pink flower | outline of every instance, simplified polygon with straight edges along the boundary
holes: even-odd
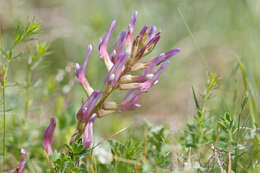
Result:
[[[83,87],[89,97],[92,94],[93,90],[89,84],[86,78],[85,73],[87,64],[92,52],[92,45],[89,45],[88,48],[88,55],[81,66],[78,64],[76,64],[76,74],[78,81]]]
[[[48,127],[44,132],[44,136],[43,138],[42,145],[44,149],[48,155],[52,153],[52,147],[51,147],[53,139],[53,135],[56,127],[56,123],[54,118],[51,118],[50,123]]]
[[[119,103],[123,105],[122,106],[119,111],[119,112],[123,112],[123,111],[131,109],[135,109],[141,106],[140,104],[137,104],[137,102],[139,99],[142,93],[138,90],[132,90],[128,91],[128,92],[122,102]]]
[[[94,113],[90,119],[89,119],[88,123],[85,128],[83,138],[83,144],[85,148],[85,149],[89,148],[91,144],[93,141],[93,127],[94,121],[97,115],[95,114]]]
[[[21,152],[24,156],[23,160],[21,161],[18,167],[18,168],[15,169],[14,173],[23,173],[26,163],[26,161],[27,153],[25,149],[21,149]]]
[[[169,63],[169,61],[166,61],[165,63],[161,65],[159,69],[154,73],[153,72],[153,76],[149,79],[145,81],[146,82],[140,84],[140,90],[141,92],[145,92],[150,88],[157,83],[159,77],[162,71],[165,70],[166,66],[167,67]]]
[[[81,107],[77,114],[77,119],[83,122],[86,122],[88,119],[90,115],[95,107],[97,102],[101,96],[102,94],[102,92],[100,91],[94,91]]]
[[[128,58],[128,54],[126,53],[121,53],[123,54],[119,55],[118,59],[115,63],[111,69],[108,73],[105,79],[105,83],[111,86],[112,87],[114,87],[117,83],[122,72],[127,58]]]
[[[128,27],[128,31],[126,39],[126,44],[125,42],[126,46],[126,52],[130,54],[132,49],[133,40],[135,28],[135,26],[137,15],[137,10],[133,15],[130,23]]]
[[[106,34],[103,39],[100,43],[99,46],[99,50],[100,58],[103,59],[106,66],[109,71],[112,68],[113,64],[109,56],[108,52],[107,48],[108,50],[108,43],[113,31],[116,21],[117,20],[113,20],[108,32]]]

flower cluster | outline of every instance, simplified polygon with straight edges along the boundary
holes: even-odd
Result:
[[[134,39],[136,17],[137,19],[137,12],[135,12],[128,27],[128,31],[124,30],[122,31],[110,51],[107,48],[117,20],[113,20],[109,30],[99,44],[99,54],[101,59],[104,63],[108,72],[104,80],[105,88],[103,91],[97,91],[92,88],[85,75],[86,68],[93,49],[91,44],[88,47],[88,54],[82,65],[76,64],[76,72],[77,80],[83,88],[88,98],[82,105],[76,116],[78,121],[76,130],[70,141],[71,145],[83,135],[83,145],[88,149],[93,139],[93,124],[96,118],[115,112],[121,112],[140,107],[140,104],[137,103],[141,95],[149,90],[152,86],[156,84],[162,71],[166,68],[169,63],[168,59],[179,52],[180,50],[177,48],[161,54],[154,58],[146,62],[141,62],[142,58],[150,54],[159,41],[161,32],[156,32],[156,27],[154,26],[149,27],[146,24]],[[54,129],[55,120],[53,119],[48,129],[46,129],[43,141],[43,146],[48,154],[52,151],[50,148],[53,131],[49,128]],[[118,102],[112,101],[108,101],[108,98],[112,93],[116,89],[128,91],[122,101]],[[137,72],[142,72],[138,75],[135,75]]]

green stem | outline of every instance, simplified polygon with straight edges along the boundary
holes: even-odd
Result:
[[[30,104],[30,95],[31,81],[31,77],[32,75],[31,70],[30,68],[32,67],[28,67],[27,74],[27,81],[25,94],[26,94],[25,98],[26,96],[25,108],[24,112],[25,116],[25,123],[26,121],[28,116]]]
[[[6,141],[6,116],[5,111],[6,113],[5,105],[6,101],[5,96],[5,79],[3,79],[2,84],[2,93],[3,105],[2,103],[3,109],[3,140],[2,138],[3,142],[3,163],[2,170],[4,171],[5,166],[6,154],[6,147],[5,149]]]

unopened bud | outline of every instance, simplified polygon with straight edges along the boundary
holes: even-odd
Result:
[[[128,83],[126,84],[120,84],[119,86],[121,90],[127,90],[136,89],[140,88],[140,84],[138,83]]]
[[[107,110],[116,110],[120,107],[119,106],[116,102],[112,102],[108,101],[109,102],[105,102],[103,106],[104,109]]]
[[[116,112],[113,110],[108,110],[100,109],[98,112],[98,117],[101,117],[105,115],[110,114]]]
[[[146,65],[143,63],[136,63],[135,65],[131,67],[131,72],[136,72],[142,70],[146,68]]]
[[[132,75],[128,75],[130,74],[126,75],[125,75],[120,78],[120,83],[127,83],[132,82],[135,77]]]

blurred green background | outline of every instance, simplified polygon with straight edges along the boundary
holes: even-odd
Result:
[[[260,35],[260,1],[254,0],[160,0],[97,0],[93,1],[87,0],[43,0],[0,0],[0,25],[5,43],[8,48],[9,41],[13,38],[17,24],[23,24],[33,17],[41,23],[42,31],[39,38],[50,44],[51,54],[45,57],[33,75],[33,79],[37,84],[31,94],[32,103],[29,112],[29,118],[41,125],[35,124],[35,131],[42,130],[47,126],[50,116],[55,115],[58,120],[59,128],[71,127],[71,133],[61,131],[68,140],[72,133],[75,125],[75,114],[79,108],[84,92],[76,81],[74,74],[73,64],[77,62],[82,63],[87,53],[87,45],[92,43],[94,50],[88,65],[86,75],[92,86],[96,89],[102,89],[106,73],[105,66],[98,56],[98,42],[106,33],[113,19],[117,19],[115,30],[110,41],[110,47],[117,37],[121,30],[126,29],[134,11],[138,10],[138,15],[136,27],[136,34],[146,24],[153,25],[162,30],[161,39],[150,57],[152,58],[172,48],[181,48],[181,53],[173,57],[172,61],[161,77],[158,85],[142,96],[140,102],[142,107],[136,110],[112,115],[96,121],[95,127],[99,130],[95,131],[103,136],[111,134],[122,128],[140,121],[144,118],[159,124],[165,122],[169,123],[172,129],[176,130],[183,126],[187,119],[195,112],[191,87],[194,86],[198,91],[202,91],[207,72],[214,72],[223,79],[223,84],[230,75],[238,58],[241,58],[246,67],[250,83],[253,87],[255,93],[259,93],[260,85],[259,51]],[[8,76],[8,80],[18,82],[12,87],[7,89],[7,107],[11,110],[8,115],[10,121],[22,119],[24,104],[23,98],[25,94],[18,84],[22,84],[26,74],[25,67],[26,63],[25,58],[19,58],[12,62]],[[221,98],[225,102],[229,102],[226,96],[229,96],[234,88],[242,88],[240,78],[237,83],[231,83],[229,88],[224,91]],[[18,148],[25,145],[26,138],[21,141],[12,140],[18,144],[16,152],[20,154]],[[13,123],[7,131],[7,135],[11,138]],[[30,127],[22,127],[27,129],[29,134],[34,134]],[[115,100],[124,95],[120,93],[114,97]],[[41,137],[39,133],[35,132],[37,139]],[[62,145],[62,141],[57,141],[57,146]],[[9,142],[9,151],[14,148]],[[40,140],[35,143],[40,144]]]

